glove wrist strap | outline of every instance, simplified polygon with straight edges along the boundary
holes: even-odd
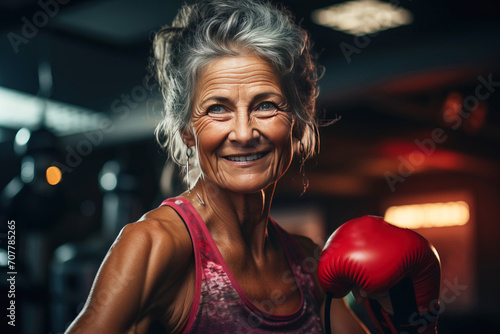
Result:
[[[324,317],[324,321],[325,333],[330,334],[331,332],[331,321],[330,317],[331,311],[331,304],[333,296],[331,293],[326,293],[326,298],[324,312],[325,312]]]

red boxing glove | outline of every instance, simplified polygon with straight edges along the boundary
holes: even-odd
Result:
[[[427,240],[417,233],[408,229],[399,228],[384,221],[382,217],[365,216],[348,221],[338,228],[330,237],[325,246],[319,262],[318,275],[321,286],[331,297],[341,298],[348,294],[355,285],[368,293],[377,294],[388,291],[395,315],[387,314],[375,300],[367,299],[365,305],[378,330],[382,333],[437,333],[436,327],[439,310],[440,275],[441,271],[439,258],[435,249]]]

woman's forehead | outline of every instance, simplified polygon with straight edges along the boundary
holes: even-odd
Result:
[[[216,59],[207,65],[202,71],[198,79],[197,86],[198,93],[204,90],[218,88],[216,87],[230,89],[234,85],[249,85],[247,86],[257,85],[268,86],[277,90],[281,90],[281,79],[271,64],[265,60],[255,55],[236,56],[224,57]]]

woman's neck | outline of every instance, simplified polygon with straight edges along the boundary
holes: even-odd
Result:
[[[220,248],[226,245],[233,247],[237,245],[244,247],[256,261],[263,258],[264,252],[268,244],[267,226],[271,204],[275,189],[275,184],[271,185],[262,191],[250,194],[243,194],[231,192],[220,188],[208,180],[200,179],[187,197],[191,200],[205,222],[212,236]]]

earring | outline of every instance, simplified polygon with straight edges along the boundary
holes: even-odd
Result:
[[[309,186],[309,181],[305,173],[305,151],[303,143],[300,140],[299,152],[301,156],[300,165],[300,173],[302,174],[303,180],[303,190],[300,196],[302,196],[306,191]]]
[[[186,151],[186,181],[188,190],[190,193],[191,188],[190,183],[190,157],[191,159],[194,155],[194,151],[193,147],[188,147]]]
[[[190,157],[191,159],[194,155],[194,151],[193,147],[188,147],[186,151],[186,176],[187,180],[186,181],[188,190],[188,194],[192,193],[191,192],[190,177]],[[201,205],[205,206],[205,203],[201,197],[195,189],[195,191],[197,197]]]

